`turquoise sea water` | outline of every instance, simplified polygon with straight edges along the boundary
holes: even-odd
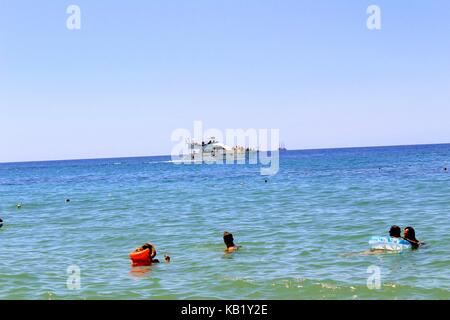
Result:
[[[450,175],[443,167],[450,167],[450,145],[294,151],[282,153],[279,173],[264,182],[257,165],[178,165],[168,162],[169,157],[162,157],[0,164],[0,217],[5,221],[0,233],[0,299],[333,299],[450,299]],[[386,235],[391,224],[415,227],[418,238],[428,244],[419,250],[393,254],[364,255],[370,236]],[[128,253],[145,242],[155,243],[160,260],[167,253],[173,258],[170,264],[161,263],[149,267],[131,268]],[[225,256],[221,233],[226,230],[232,232],[237,243],[243,246],[239,252]],[[77,265],[81,271],[81,286],[79,290],[69,290],[67,267]],[[367,286],[369,266],[379,266],[381,274],[381,289],[372,291]]]

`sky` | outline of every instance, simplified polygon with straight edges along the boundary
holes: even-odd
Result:
[[[233,129],[279,129],[281,139],[288,149],[301,149],[438,143],[450,143],[450,1],[446,0],[213,0],[131,0],[127,1],[57,0],[0,0],[0,162],[139,156],[169,154],[174,145],[170,134],[181,127],[192,131],[194,120],[202,121],[204,128]],[[81,29],[69,30],[66,25],[68,5],[78,5],[81,10]],[[366,11],[369,5],[377,5],[381,10],[381,30],[368,30],[366,23],[369,16]]]

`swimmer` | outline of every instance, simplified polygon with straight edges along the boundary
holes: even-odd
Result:
[[[20,203],[16,205],[17,209],[20,209],[22,206]]]
[[[166,263],[170,263],[170,258],[171,260],[170,256],[164,255],[164,258]]]
[[[401,238],[401,229],[399,226],[395,225],[392,225],[389,231],[389,236],[392,238]],[[361,253],[357,253],[357,254],[362,255],[370,255],[374,254],[385,253],[385,250],[379,249],[371,249]],[[355,255],[354,253],[351,253],[347,254],[342,255],[344,256],[351,256]]]
[[[70,199],[66,199],[65,201],[66,203],[70,202]]]
[[[404,235],[403,239],[408,241],[411,245],[413,249],[417,249],[420,245],[421,246],[425,244],[418,240],[417,240],[415,235],[415,231],[413,227],[408,227],[404,228]]]
[[[396,225],[392,225],[389,231],[389,236],[392,238],[401,238],[401,229],[400,227]],[[380,249],[370,249],[370,250],[360,253],[360,255],[370,255],[384,253],[386,252],[386,250]]]
[[[401,228],[399,226],[395,225],[394,225],[392,226],[391,227],[389,233],[390,237],[395,238],[401,238]]]
[[[444,167],[444,171],[447,172],[448,170],[448,168],[446,167]]]
[[[3,225],[3,221],[0,217],[0,229]]]
[[[239,246],[234,244],[234,239],[232,234],[226,231],[225,230],[223,237],[224,242],[227,248],[226,247],[225,252],[229,252],[230,253],[239,249],[241,247]]]
[[[415,241],[420,242],[415,239],[414,229],[410,227],[405,228],[405,237],[401,237],[401,228],[396,225],[391,226],[391,227],[389,231],[389,236],[392,238],[398,238],[403,239],[408,241],[412,244],[412,248],[414,248],[412,241]],[[341,256],[348,257],[350,257],[356,255],[365,255],[363,256],[378,254],[382,253],[386,253],[386,249],[374,249],[370,248],[372,249],[359,253],[349,253],[341,254]],[[412,236],[410,232],[409,237],[413,240],[410,240],[406,239],[406,235],[408,234],[407,228],[409,228],[413,230]]]
[[[154,246],[150,243],[147,243],[142,246],[135,249],[135,252],[140,252],[145,250],[148,249],[150,250],[151,254],[149,255],[150,263],[159,263],[159,260],[154,258],[156,255],[156,250]]]

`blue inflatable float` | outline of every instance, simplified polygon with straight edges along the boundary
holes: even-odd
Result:
[[[405,249],[411,249],[411,244],[407,241],[403,239],[399,238],[385,237],[372,237],[369,241],[369,245],[371,250],[378,250],[397,251],[401,251]]]

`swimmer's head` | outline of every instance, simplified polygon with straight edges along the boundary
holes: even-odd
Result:
[[[401,228],[399,226],[395,225],[394,225],[390,227],[389,235],[392,237],[401,237]]]
[[[70,202],[70,199],[66,199],[66,201],[65,199],[66,203]]]
[[[227,248],[236,246],[234,244],[234,239],[232,234],[226,231],[225,230],[223,237],[224,242],[227,247]]]
[[[0,217],[0,229],[3,225],[3,221]]]
[[[171,256],[164,255],[164,258],[167,263],[169,263],[171,258],[169,257]]]
[[[153,245],[149,243],[145,243],[142,247],[142,251],[143,250],[149,249],[151,253],[151,258],[155,257],[156,255],[156,249]]]
[[[150,249],[151,250],[153,246],[151,244],[147,243],[145,243],[142,247],[143,250]]]
[[[413,227],[407,226],[409,227],[404,228],[404,238],[415,241],[417,241],[415,234],[415,231]]]

